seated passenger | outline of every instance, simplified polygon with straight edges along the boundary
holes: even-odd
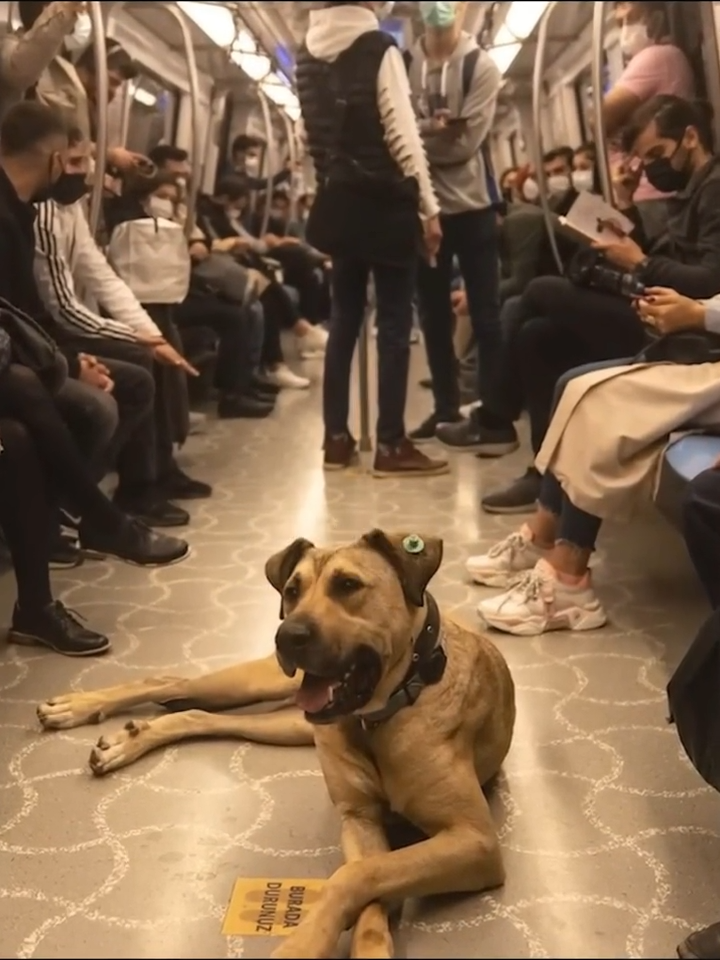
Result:
[[[17,33],[7,33],[0,42],[0,119],[13,104],[23,99],[27,90],[32,90],[55,57],[66,53],[68,57],[82,49],[92,36],[92,24],[89,16],[85,11],[85,3],[72,0],[55,0],[49,3],[22,0],[19,4],[21,21],[27,28]]]
[[[640,227],[633,236],[595,245],[604,269],[587,271],[582,286],[566,278],[542,277],[533,281],[525,291],[522,314],[513,336],[506,339],[489,399],[464,431],[451,434],[443,427],[443,441],[460,449],[473,450],[483,456],[500,456],[519,445],[513,423],[524,404],[530,416],[533,451],[538,452],[548,425],[555,382],[564,372],[581,364],[635,355],[646,343],[646,333],[629,298],[618,292],[623,283],[668,287],[695,299],[709,298],[720,290],[720,159],[712,155],[709,119],[702,107],[670,96],[656,98],[641,108],[628,129],[626,145],[637,155],[652,183],[676,189],[679,195],[671,199],[663,237],[647,242]],[[532,508],[539,491],[539,476],[531,473],[495,497],[517,512]],[[640,222],[633,200],[639,172],[633,182],[624,180],[616,185],[620,209],[635,222]]]
[[[215,291],[192,281],[198,276],[199,268],[211,253],[201,238],[193,239],[189,247],[192,267],[191,283],[187,296],[177,306],[174,316],[179,328],[204,327],[213,330],[218,339],[218,353],[215,374],[215,386],[219,394],[217,415],[221,418],[264,418],[273,411],[275,390],[257,380],[256,373],[260,362],[264,329],[262,319],[258,328],[249,309],[251,304],[220,298]],[[178,184],[173,178],[166,182],[160,181],[148,201],[148,210],[155,217],[174,220],[180,200]],[[232,261],[228,269],[243,269]]]
[[[576,192],[584,191],[601,194],[596,158],[596,148],[594,143],[589,142],[580,146],[574,153],[572,169],[572,176],[573,186]]]
[[[109,638],[89,628],[60,601],[54,599],[49,575],[51,523],[52,519],[50,472],[47,459],[42,457],[29,431],[20,421],[3,415],[0,419],[0,525],[10,553],[17,587],[17,597],[12,616],[12,624],[8,638],[10,642],[35,643],[67,656],[88,656],[105,653],[110,649]]]
[[[253,340],[253,331],[260,330],[262,341],[260,349],[260,368],[254,372],[250,386],[252,394],[243,405],[249,416],[265,416],[259,408],[267,408],[269,401],[279,389],[307,389],[311,381],[294,373],[285,363],[281,341],[281,329],[295,324],[295,311],[282,289],[267,269],[260,270],[240,263],[239,257],[246,248],[234,240],[221,240],[206,231],[201,214],[208,201],[200,196],[197,220],[191,236],[190,253],[193,266],[189,295],[176,312],[177,322],[185,328],[201,327],[210,304],[229,321],[228,300],[236,320],[237,288],[243,286],[242,312],[249,339]],[[185,227],[187,212],[184,200],[190,169],[188,152],[176,146],[159,145],[150,152],[150,158],[161,172],[172,175],[182,194],[180,202],[176,207],[175,219]],[[214,254],[232,254],[236,264],[231,276],[217,263]],[[247,305],[245,294],[248,290],[259,299],[259,304]],[[248,363],[255,364],[255,347],[248,349]]]
[[[604,136],[613,139],[618,138],[634,114],[641,106],[659,95],[671,95],[689,100],[695,96],[695,85],[692,67],[686,55],[672,40],[666,3],[652,0],[624,0],[615,4],[615,18],[620,28],[620,46],[626,65],[618,80],[604,96],[602,106]],[[635,196],[636,202],[659,199],[675,191],[666,191],[651,182],[647,176],[642,175]],[[612,166],[622,162],[622,151],[611,155]]]
[[[231,148],[231,160],[226,172],[228,177],[239,177],[243,179],[251,191],[263,191],[273,188],[292,179],[292,171],[288,167],[268,178],[261,175],[262,150],[267,149],[265,141],[260,138],[246,134],[239,134],[234,139]]]
[[[198,210],[198,222],[205,234],[212,240],[214,248],[226,249],[250,265],[258,267],[275,282],[274,272],[264,265],[264,258],[275,259],[266,244],[254,236],[243,226],[242,219],[248,200],[248,194],[245,184],[237,180],[224,180],[218,185],[216,197],[201,198]],[[313,326],[306,318],[298,319],[291,302],[278,283],[274,282],[271,296],[277,305],[285,299],[281,320],[283,328],[293,330],[301,357],[312,358],[323,354],[328,336],[321,327]],[[269,308],[264,304],[267,320]]]
[[[299,296],[299,308],[302,319],[297,321],[295,330],[301,355],[305,360],[324,355],[328,336],[327,331],[319,324],[328,317],[323,315],[322,283],[318,278],[315,271],[318,264],[318,253],[295,237],[277,235],[271,232],[261,235],[261,215],[257,213],[249,231],[244,222],[249,196],[246,183],[236,180],[220,181],[217,187],[214,207],[209,204],[206,209],[208,223],[213,235],[221,239],[241,238],[248,246],[250,251],[259,256],[267,256],[277,261],[282,267],[283,283],[295,289]]]
[[[115,497],[122,510],[156,526],[177,526],[189,523],[189,514],[169,501],[163,486],[176,472],[171,438],[167,434],[162,398],[155,399],[154,363],[195,373],[182,356],[172,347],[120,277],[113,270],[91,236],[84,209],[89,152],[77,133],[71,134],[65,174],[51,199],[37,205],[35,275],[42,300],[77,350],[100,356],[109,367],[116,402],[122,407],[124,381],[131,383],[130,400],[137,401],[139,379],[148,383],[151,415],[134,422],[120,411],[121,425],[112,446],[119,482]],[[85,305],[77,294],[78,289],[110,315],[107,319]],[[112,466],[107,457],[100,468]]]
[[[480,603],[478,611],[489,626],[525,637],[556,629],[589,630],[603,625],[607,618],[591,587],[589,563],[603,519],[626,520],[652,487],[669,435],[679,429],[720,423],[720,348],[702,337],[702,331],[720,335],[720,295],[702,304],[664,288],[649,288],[638,306],[641,317],[661,334],[697,331],[696,349],[708,347],[707,362],[651,362],[627,360],[606,361],[572,370],[561,377],[557,385],[554,415],[536,462],[542,477],[537,508],[528,522],[484,555],[469,558],[467,568],[475,582],[508,589],[500,596]]]

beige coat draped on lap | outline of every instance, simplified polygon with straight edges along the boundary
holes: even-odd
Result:
[[[720,426],[720,362],[694,365],[678,365],[665,363],[626,365],[594,371],[572,380],[565,389],[535,464],[540,471],[551,470],[572,502],[581,509],[602,519],[627,519],[641,500],[652,494],[669,435],[681,428]]]

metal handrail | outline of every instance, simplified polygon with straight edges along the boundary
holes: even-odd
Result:
[[[614,203],[608,146],[604,128],[603,109],[603,76],[606,15],[605,2],[596,0],[593,11],[592,42],[592,63],[593,109],[597,167],[604,200],[609,204]]]
[[[548,6],[539,23],[537,45],[533,74],[532,109],[532,135],[535,157],[536,178],[539,190],[539,199],[553,256],[560,274],[564,273],[564,267],[555,235],[555,217],[549,203],[548,183],[543,164],[544,149],[542,127],[543,80],[545,69],[545,61],[549,32],[550,19],[559,0],[555,0]]]

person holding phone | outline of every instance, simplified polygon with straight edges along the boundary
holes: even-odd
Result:
[[[493,122],[502,76],[487,52],[479,48],[474,36],[462,30],[467,2],[420,2],[424,32],[407,61],[413,99],[441,211],[442,241],[434,264],[424,261],[419,264],[418,288],[427,358],[431,373],[434,407],[430,416],[410,435],[415,442],[427,442],[436,437],[452,447],[462,447],[474,431],[473,421],[461,418],[457,363],[453,347],[453,319],[451,299],[453,263],[457,257],[467,295],[469,314],[479,355],[477,397],[483,401],[501,342],[499,315],[499,234],[495,206],[501,198],[494,185],[484,144]]]

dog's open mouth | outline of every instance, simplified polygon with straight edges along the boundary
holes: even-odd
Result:
[[[381,662],[375,651],[367,647],[361,647],[351,659],[345,662],[336,675],[321,675],[305,671],[302,682],[295,696],[296,703],[304,712],[308,720],[317,723],[327,723],[341,717],[349,715],[367,705],[371,699],[379,682],[381,674]]]

